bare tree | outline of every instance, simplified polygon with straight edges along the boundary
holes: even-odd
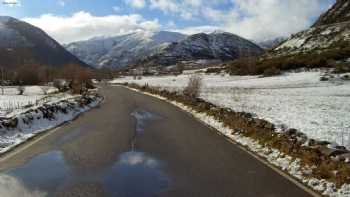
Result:
[[[18,93],[18,95],[23,95],[25,90],[25,87],[21,85],[17,87]]]
[[[202,85],[202,80],[201,76],[197,75],[192,75],[189,79],[188,83],[184,90],[183,89],[183,94],[188,97],[191,98],[198,98],[200,95],[200,93]]]

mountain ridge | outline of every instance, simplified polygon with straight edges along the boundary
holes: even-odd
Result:
[[[128,65],[134,64],[144,56],[150,55],[171,43],[176,42],[186,37],[185,35],[174,32],[160,31],[158,32],[137,32],[119,36],[94,38],[84,41],[76,42],[65,45],[66,49],[82,60],[98,68],[108,67],[111,68],[117,68],[124,67]]]
[[[186,61],[207,59],[210,60],[216,59],[225,61],[234,59],[242,56],[257,55],[263,53],[263,50],[258,46],[250,41],[233,34],[225,32],[215,32],[208,34],[202,33],[191,35],[186,35],[179,33],[167,31],[160,31],[158,32],[140,32],[119,36],[99,39],[95,38],[85,41],[68,44],[66,48],[82,60],[99,68],[119,68],[134,65],[171,65],[179,62]]]
[[[350,43],[350,2],[347,0],[337,0],[335,4],[327,11],[318,18],[318,19],[310,28],[295,34],[275,48],[274,47],[272,55],[279,55],[277,56],[292,54],[302,53],[314,51],[322,51],[341,47]]]
[[[88,67],[89,66],[81,61],[69,52],[64,49],[61,45],[42,30],[32,25],[9,16],[0,16],[0,38],[2,41],[0,44],[0,64],[8,68],[24,65],[32,65],[34,64],[58,67],[69,63],[77,64]]]

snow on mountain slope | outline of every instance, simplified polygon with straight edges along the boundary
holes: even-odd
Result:
[[[283,54],[290,53],[297,53],[305,51],[318,50],[326,49],[331,48],[338,43],[346,41],[350,41],[350,22],[345,22],[341,23],[336,23],[336,24],[313,27],[305,31],[299,33],[293,36],[285,42],[276,48],[275,47],[275,52]]]
[[[278,55],[285,55],[298,53],[316,50],[321,50],[339,47],[342,44],[350,42],[350,2],[347,0],[337,0],[334,6],[328,10],[325,14],[321,15],[317,21],[312,27],[307,30],[301,32],[291,36],[288,40],[280,45],[274,49],[274,53]]]
[[[220,60],[224,61],[236,59],[240,57],[253,56],[259,55],[263,53],[263,51],[260,47],[253,43],[245,39],[233,34],[225,32],[216,32],[209,34],[201,33],[192,35],[181,41],[177,43],[173,43],[159,53],[149,57],[142,64],[157,65],[170,65],[185,61],[204,60]]]
[[[73,53],[79,58],[87,63],[99,68],[118,68],[133,64],[145,57],[152,54],[174,42],[178,42],[186,37],[185,35],[179,33],[162,31],[158,32],[143,32],[145,31],[114,37],[107,37],[95,38],[90,40],[73,43],[66,45],[67,50]]]
[[[276,37],[278,38],[271,39],[260,41],[254,42],[262,48],[265,49],[271,49],[277,46],[282,43],[282,42],[286,40],[286,38],[284,37]]]
[[[70,53],[63,48],[60,44],[50,37],[42,30],[27,23],[8,16],[0,16],[0,64],[5,65],[9,67],[20,66],[26,64],[37,64],[54,66],[58,66],[63,65],[69,63],[74,63],[82,65],[86,65],[83,63]]]
[[[335,4],[315,22],[314,26],[318,26],[331,24],[349,21],[350,19],[350,2],[347,0],[337,0]]]
[[[160,32],[139,32],[131,34],[109,38],[98,38],[86,41],[69,44],[65,47],[82,60],[98,68],[119,68],[135,64],[140,65],[170,65],[185,61],[208,60],[232,60],[243,56],[260,55],[263,51],[260,47],[249,41],[233,34],[222,32],[216,32],[209,34],[204,33],[187,36],[179,33],[162,31]]]

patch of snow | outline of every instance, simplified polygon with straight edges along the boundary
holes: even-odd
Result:
[[[0,118],[6,118],[14,116],[14,115],[22,113],[32,108],[32,107],[36,107],[40,105],[47,104],[59,101],[76,97],[78,95],[73,95],[65,93],[55,93],[59,90],[53,87],[43,86],[28,86],[24,87],[23,95],[18,95],[19,93],[18,87],[10,86],[4,88],[4,94],[2,94],[2,90],[0,87]]]
[[[16,117],[18,121],[17,127],[13,129],[8,129],[4,127],[0,127],[0,154],[8,151],[20,144],[28,140],[38,134],[42,132],[56,127],[68,121],[72,120],[80,114],[98,105],[101,100],[97,98],[91,103],[89,105],[82,107],[76,101],[77,97],[72,97],[68,99],[65,99],[65,102],[57,101],[58,102],[45,103],[48,105],[58,105],[64,108],[68,108],[67,103],[70,103],[71,107],[67,109],[67,113],[58,112],[54,114],[54,119],[49,119],[43,118],[43,113],[39,110],[35,110],[36,108],[31,109],[35,109],[29,113],[22,113],[16,114],[11,118]],[[29,124],[23,120],[28,120],[28,116],[32,118]]]
[[[279,50],[285,48],[298,48],[300,47],[305,43],[306,39],[294,38],[291,39],[287,41],[277,48],[274,50]]]

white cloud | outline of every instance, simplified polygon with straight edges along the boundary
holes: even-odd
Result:
[[[183,0],[182,2],[174,5],[187,5],[188,10],[193,16],[201,19],[205,18],[208,22],[209,25],[204,26],[189,27],[178,31],[187,33],[191,32],[208,31],[219,29],[234,33],[249,39],[261,41],[278,37],[286,37],[293,33],[298,32],[307,28],[312,24],[314,18],[318,17],[334,1],[330,0],[267,0],[230,0],[231,3],[228,2],[229,8],[225,10],[215,8],[216,4],[226,2],[223,0],[215,0],[210,3],[199,2],[202,0]],[[186,8],[178,8],[178,10],[186,10]],[[161,0],[150,0],[153,1],[163,1]]]
[[[215,26],[194,26],[196,27],[191,27],[179,29],[171,29],[170,31],[180,32],[181,33],[189,35],[200,33],[211,33],[218,30],[224,31],[221,27]]]
[[[12,7],[21,6],[21,4],[20,0],[3,0],[2,3],[7,6]]]
[[[84,40],[99,36],[112,36],[124,34],[142,30],[154,31],[159,29],[160,27],[158,20],[146,20],[141,16],[136,14],[128,15],[118,15],[98,16],[94,16],[87,12],[82,11],[76,13],[69,17],[56,16],[51,14],[46,14],[41,16],[37,18],[24,18],[23,20],[40,28],[47,32],[51,36],[61,43],[67,43],[80,40]]]
[[[333,0],[225,0],[122,0],[127,4],[135,8],[148,8],[151,10],[159,10],[166,14],[171,16],[163,27],[169,30],[174,30],[189,34],[203,32],[211,32],[215,30],[222,30],[237,34],[246,38],[259,41],[292,34],[307,28],[311,25],[313,20],[329,7]],[[82,11],[74,14],[68,17],[57,16],[48,14],[35,18],[26,18],[25,20],[43,29],[60,42],[65,43],[74,41],[87,39],[97,36],[110,36],[123,34],[141,30],[158,30],[161,26],[157,20],[147,20],[138,14],[122,15],[94,16],[87,12]],[[171,17],[181,18],[187,20],[191,20],[195,22],[199,22],[200,26],[187,27],[183,29],[177,28]],[[119,12],[121,7],[113,7],[114,11]],[[177,25],[182,21],[176,20]],[[225,9],[222,8],[224,4]]]
[[[150,0],[150,7],[154,9],[158,9],[166,13],[173,12],[179,12],[179,7],[176,3],[175,1],[171,0]]]
[[[212,0],[208,1],[204,0],[149,0],[151,9],[157,9],[167,14],[177,15],[184,19],[188,20],[192,20],[196,17],[201,17],[201,14],[205,12],[206,10],[204,9],[209,9],[211,5],[212,6],[218,5],[221,3],[226,3],[230,0]],[[214,12],[214,9],[209,10]]]
[[[112,7],[113,11],[118,12],[122,11],[120,10],[122,9],[118,6],[114,6]]]
[[[129,5],[134,8],[140,9],[145,7],[146,5],[146,1],[144,0],[124,0],[124,2],[128,5]]]
[[[21,196],[28,197],[45,197],[48,195],[47,194],[38,190],[33,191],[27,188],[21,181],[14,177],[6,175],[0,175],[0,196],[13,197],[17,197]]]
[[[228,12],[226,18],[222,21],[226,30],[243,36],[250,39],[259,40],[263,40],[281,36],[288,36],[293,33],[300,31],[307,28],[311,25],[313,17],[319,16],[324,9],[327,2],[318,0],[297,0],[299,1],[291,0],[234,0],[236,7]]]
[[[60,6],[64,7],[66,5],[65,1],[61,0],[59,0],[58,3]]]

